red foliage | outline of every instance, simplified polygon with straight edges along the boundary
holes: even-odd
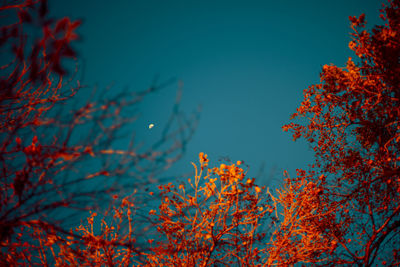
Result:
[[[67,243],[61,242],[57,235],[51,233],[41,239],[48,242],[40,247],[44,251],[59,251],[58,254],[47,253],[53,257],[58,266],[72,265],[95,266],[103,265],[112,266],[129,266],[134,264],[138,266],[213,266],[219,264],[241,266],[261,266],[266,254],[264,240],[270,229],[261,226],[274,210],[264,189],[256,186],[253,179],[246,178],[244,170],[240,167],[240,163],[228,165],[222,164],[217,168],[208,169],[208,156],[200,152],[200,168],[193,164],[196,171],[194,179],[188,179],[188,183],[182,183],[177,187],[171,183],[159,186],[161,199],[161,203],[158,210],[150,210],[149,215],[153,223],[152,227],[157,228],[158,236],[149,230],[146,237],[148,249],[144,249],[136,240],[137,234],[136,222],[140,219],[134,199],[124,198],[120,203],[116,200],[112,213],[106,213],[101,221],[100,229],[95,230],[98,221],[94,221],[97,214],[93,213],[88,218],[88,223],[77,227],[72,233],[72,237]]]
[[[142,92],[119,91],[117,95],[105,90],[78,99],[74,97],[82,87],[74,75],[77,71],[69,72],[71,59],[77,64],[76,54],[72,45],[79,37],[76,31],[81,22],[66,18],[56,19],[48,17],[46,0],[4,1],[0,10],[3,23],[0,32],[0,46],[3,51],[10,51],[1,58],[0,84],[0,242],[2,249],[0,253],[1,265],[26,265],[51,263],[45,259],[55,252],[44,249],[51,240],[64,243],[74,237],[67,229],[79,222],[78,217],[83,210],[93,210],[110,201],[113,195],[126,195],[149,184],[159,174],[180,158],[194,130],[197,118],[183,118],[177,101],[168,123],[159,140],[146,149],[138,149],[136,140],[121,138],[128,128],[132,133],[132,124],[138,118],[137,106],[146,96],[166,85],[155,85]],[[113,149],[114,141],[128,141],[124,149]]]
[[[207,169],[208,165],[207,155],[200,153],[200,170],[194,165],[196,170],[194,180],[189,179],[187,184],[180,184],[178,188],[171,184],[160,187],[162,199],[158,211],[151,210],[150,214],[156,217],[156,226],[160,235],[150,251],[154,252],[147,256],[146,265],[151,266],[213,266],[219,264],[241,266],[261,266],[262,261],[265,251],[263,240],[269,229],[262,229],[261,224],[273,210],[269,203],[265,190],[255,185],[254,179],[246,179],[244,170],[238,165],[233,164],[229,165],[221,164],[219,168]]]
[[[10,42],[14,57],[3,69],[7,75],[2,76],[1,121],[1,200],[0,219],[1,264],[6,265],[54,264],[58,266],[73,265],[206,266],[227,265],[250,266],[290,266],[298,263],[329,266],[346,265],[370,266],[376,264],[395,266],[400,264],[400,109],[400,1],[392,0],[382,11],[383,24],[367,32],[365,16],[350,17],[353,40],[348,44],[358,59],[349,59],[345,68],[324,65],[321,75],[321,82],[304,90],[304,100],[291,119],[300,118],[300,122],[283,126],[284,131],[292,130],[294,139],[305,138],[315,151],[316,160],[309,171],[299,170],[295,178],[286,176],[283,186],[274,195],[255,184],[253,179],[247,178],[240,162],[208,169],[208,157],[200,152],[200,169],[195,165],[196,175],[185,184],[159,186],[161,202],[159,208],[148,211],[148,215],[138,214],[138,191],[134,191],[133,196],[120,199],[119,189],[132,185],[121,181],[116,185],[105,180],[102,188],[91,188],[87,182],[102,177],[120,177],[128,173],[129,167],[134,168],[134,176],[141,184],[167,167],[177,158],[169,156],[184,146],[186,138],[164,150],[160,148],[191,125],[187,125],[170,134],[166,134],[150,150],[140,153],[135,149],[117,150],[110,148],[112,138],[128,119],[122,115],[125,108],[138,102],[153,88],[122,102],[115,98],[88,103],[74,112],[70,121],[50,114],[67,98],[73,96],[76,90],[66,86],[62,79],[65,72],[61,65],[62,58],[74,56],[69,42],[78,38],[74,31],[79,24],[68,19],[53,21],[44,19],[46,12],[45,1],[23,1],[0,9],[16,11],[17,23],[2,27],[1,46]],[[92,211],[86,222],[69,231],[49,215],[53,212],[66,211],[69,217],[74,209],[92,209],[96,203],[90,202],[92,197],[112,202],[113,208],[105,213],[101,222],[96,224],[96,213]],[[35,10],[44,37],[32,43],[32,51],[25,56],[26,42],[22,35],[22,26],[37,21],[30,9]],[[93,120],[96,126],[82,143],[74,143],[73,131]],[[98,158],[103,161],[93,163],[93,169],[83,175],[82,164]],[[151,224],[144,228],[138,225],[141,217]],[[45,135],[53,126],[59,134]],[[145,232],[147,244],[139,243]],[[150,165],[139,165],[144,161]]]
[[[297,206],[289,212],[295,219],[283,225],[284,236],[290,243],[289,247],[297,248],[305,246],[304,232],[312,229],[313,234],[318,236],[317,240],[325,240],[325,244],[315,241],[307,244],[307,250],[300,253],[293,259],[293,253],[279,252],[280,256],[276,258],[276,263],[313,262],[317,260],[330,265],[344,264],[369,266],[378,261],[378,257],[385,258],[385,262],[392,265],[400,263],[396,250],[400,245],[400,144],[400,90],[400,1],[394,0],[381,10],[385,25],[375,26],[370,33],[365,28],[365,16],[350,17],[353,40],[348,44],[358,58],[356,62],[349,58],[346,68],[341,68],[331,65],[324,65],[321,75],[321,83],[311,86],[304,91],[304,100],[292,118],[302,118],[303,123],[286,125],[283,129],[292,131],[294,140],[303,136],[315,151],[316,161],[308,175],[303,172],[296,179],[289,179],[286,186],[294,187],[293,200],[287,202],[283,197],[278,198],[285,210]],[[297,213],[304,209],[311,209],[315,215],[307,219],[307,230],[292,232],[305,219]],[[300,191],[307,185],[313,184],[310,194],[318,193],[317,199],[303,202]],[[285,231],[290,228],[290,232]]]

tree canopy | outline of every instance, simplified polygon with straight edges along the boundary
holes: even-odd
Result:
[[[380,16],[385,24],[376,26],[370,31],[366,30],[365,15],[349,18],[353,32],[349,47],[355,54],[355,58],[349,58],[344,68],[331,65],[323,66],[320,83],[309,87],[304,92],[304,100],[291,119],[299,118],[300,123],[290,123],[282,129],[292,131],[294,140],[298,138],[305,138],[315,152],[315,163],[308,172],[300,171],[296,178],[288,179],[287,185],[298,187],[310,186],[316,195],[315,199],[303,202],[301,194],[294,196],[292,203],[284,202],[285,209],[291,209],[291,215],[298,219],[289,225],[296,226],[305,219],[307,224],[305,230],[317,231],[319,237],[323,239],[325,247],[317,243],[304,244],[304,230],[297,233],[285,230],[285,237],[295,245],[308,246],[307,251],[298,258],[309,259],[309,253],[316,255],[315,260],[337,264],[345,264],[369,266],[376,262],[391,264],[399,263],[400,232],[400,149],[400,75],[400,1],[390,1],[381,11]],[[312,211],[307,219],[299,215],[304,208]],[[282,258],[293,259],[293,255],[282,254]],[[295,209],[291,207],[294,203],[299,206]]]

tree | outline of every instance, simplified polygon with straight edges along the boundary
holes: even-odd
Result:
[[[208,156],[200,152],[200,170],[195,165],[195,175],[194,180],[188,179],[188,185],[180,184],[178,188],[171,184],[160,187],[161,191],[162,201],[158,211],[153,210],[149,213],[155,215],[158,221],[156,225],[160,235],[152,250],[154,254],[149,256],[148,265],[153,266],[213,266],[218,265],[253,266],[259,266],[264,252],[263,240],[268,232],[260,226],[268,217],[273,210],[263,189],[256,185],[254,179],[245,178],[245,171],[240,167],[241,163],[228,165],[224,164],[208,170]]]
[[[187,265],[288,266],[300,263],[329,266],[346,265],[370,266],[374,264],[400,265],[400,171],[399,167],[400,113],[400,0],[391,0],[380,12],[385,25],[374,27],[370,33],[366,29],[365,15],[350,17],[353,39],[348,46],[355,52],[357,60],[349,59],[345,68],[324,65],[321,75],[321,82],[306,89],[303,102],[292,117],[300,120],[282,127],[285,131],[292,130],[294,140],[304,137],[315,151],[315,162],[307,171],[299,169],[295,178],[286,175],[283,186],[274,195],[256,185],[254,179],[248,178],[240,162],[208,169],[207,155],[200,153],[200,168],[195,167],[195,176],[186,183],[159,186],[161,203],[158,209],[153,209],[144,217],[156,231],[147,229],[147,250],[138,240],[142,229],[137,224],[142,214],[137,213],[141,200],[137,192],[129,196],[115,194],[119,184],[138,188],[154,173],[162,170],[172,162],[170,155],[184,146],[187,138],[180,139],[179,145],[163,146],[192,125],[186,123],[176,131],[168,132],[148,151],[139,154],[134,147],[124,151],[111,149],[111,143],[127,118],[122,115],[125,107],[138,102],[146,95],[154,91],[153,87],[127,101],[124,95],[100,98],[96,103],[89,102],[68,117],[61,116],[67,99],[72,98],[81,85],[71,87],[62,79],[67,74],[60,62],[63,58],[75,55],[70,46],[78,23],[65,19],[54,21],[44,19],[46,14],[45,1],[24,1],[0,9],[18,13],[17,23],[5,26],[2,32],[2,47],[11,41],[14,58],[2,68],[1,91],[1,172],[1,257],[3,265],[26,265],[54,263],[59,266],[72,265],[176,266]],[[96,212],[91,213],[86,222],[69,230],[49,214],[96,206],[93,198],[98,192],[105,193],[105,200],[112,204],[99,223]],[[21,26],[37,22],[44,31],[43,38],[32,41],[32,50],[28,50]],[[110,181],[102,178],[128,174],[131,167],[140,184]],[[93,120],[94,128],[81,143],[73,137],[73,132]],[[84,187],[96,180],[105,182],[101,188]],[[89,160],[94,161],[93,169],[81,169]],[[30,14],[34,11],[39,15],[36,21]]]
[[[37,262],[37,257],[44,263],[46,255],[40,252],[42,236],[57,234],[58,241],[66,242],[68,235],[71,239],[69,228],[78,223],[82,211],[97,210],[102,204],[131,193],[154,181],[163,171],[180,158],[188,141],[192,135],[197,121],[196,117],[187,119],[179,109],[179,98],[160,139],[148,148],[141,149],[131,132],[138,115],[138,105],[144,98],[169,84],[156,84],[141,92],[119,91],[117,95],[110,90],[93,91],[91,96],[79,95],[84,88],[77,77],[78,59],[72,45],[79,37],[76,31],[81,21],[72,21],[68,18],[55,19],[49,18],[46,0],[5,1],[0,8],[2,19],[0,46],[2,51],[0,77],[0,242],[2,247],[0,256],[2,265],[30,265]],[[127,144],[124,149],[116,149],[114,143],[123,139]],[[73,73],[69,71],[74,62],[77,66]]]
[[[294,140],[301,137],[306,139],[315,152],[315,162],[308,172],[300,170],[296,178],[287,178],[284,188],[274,200],[279,210],[284,210],[282,222],[273,235],[269,264],[284,265],[299,262],[309,262],[335,266],[339,264],[370,266],[375,263],[386,264],[393,266],[400,263],[400,127],[400,0],[391,0],[381,11],[381,17],[386,24],[373,27],[371,32],[366,30],[365,16],[349,17],[353,31],[350,46],[358,60],[348,59],[346,67],[340,68],[333,65],[324,65],[321,75],[321,82],[304,90],[304,99],[297,111],[291,118],[300,118],[299,123],[291,123],[283,127],[284,131],[292,130]]]
[[[208,168],[209,161],[205,153],[199,153],[200,169],[194,164],[195,170],[194,180],[188,179],[187,183],[181,183],[176,186],[171,183],[159,186],[161,203],[157,210],[153,209],[149,211],[149,216],[153,218],[153,226],[157,229],[158,235],[148,234],[147,241],[150,245],[149,250],[138,249],[135,238],[135,222],[138,218],[134,199],[125,198],[120,201],[116,202],[112,212],[103,216],[100,230],[94,230],[96,223],[95,219],[97,215],[92,213],[88,218],[88,222],[79,226],[74,229],[72,238],[67,242],[59,242],[56,234],[50,234],[42,238],[41,250],[51,250],[57,266],[73,265],[96,266],[102,265],[111,266],[128,266],[135,264],[139,266],[213,266],[217,265],[252,266],[261,266],[266,251],[264,242],[272,224],[268,227],[262,227],[268,221],[269,216],[274,210],[269,198],[264,189],[256,185],[254,179],[246,178],[246,174],[240,161],[235,164],[222,164],[218,167]],[[129,226],[124,228],[124,223]]]

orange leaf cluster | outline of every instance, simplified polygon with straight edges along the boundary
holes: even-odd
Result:
[[[295,139],[302,137],[308,141],[315,152],[316,161],[307,175],[303,174],[296,178],[287,180],[285,187],[295,187],[277,198],[278,203],[291,214],[278,231],[284,233],[285,239],[275,239],[279,242],[291,242],[289,252],[278,250],[283,263],[290,258],[292,262],[313,262],[318,259],[324,264],[341,264],[369,266],[377,262],[378,257],[384,255],[385,262],[392,265],[399,264],[400,260],[396,250],[400,245],[400,140],[400,5],[399,0],[390,1],[381,11],[385,24],[374,27],[371,32],[367,31],[365,16],[350,17],[353,39],[348,45],[355,53],[357,60],[349,58],[346,67],[342,68],[332,65],[324,65],[321,75],[321,82],[304,90],[304,100],[292,118],[307,118],[304,123],[290,123],[282,128],[286,131],[291,130]],[[307,227],[315,227],[313,231],[314,241],[307,245],[307,253],[299,252],[304,247],[307,240],[304,236],[308,232],[308,228],[298,231],[304,219],[298,212],[303,209],[311,209],[305,213],[309,217],[316,216]],[[318,199],[304,200],[301,187],[311,186],[310,190],[318,193]],[[291,201],[284,200],[286,196],[291,196]],[[296,219],[290,219],[294,214]],[[292,211],[293,206],[297,207]]]

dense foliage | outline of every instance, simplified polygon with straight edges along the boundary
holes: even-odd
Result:
[[[331,65],[325,65],[322,70],[320,83],[309,87],[304,92],[304,100],[292,118],[301,118],[302,123],[285,125],[284,129],[293,131],[294,140],[301,137],[308,141],[315,152],[316,161],[310,172],[300,171],[298,177],[288,180],[288,184],[300,188],[308,184],[316,195],[315,200],[302,202],[302,196],[298,195],[292,201],[299,206],[290,213],[297,218],[289,225],[296,227],[304,218],[297,213],[304,209],[310,209],[307,229],[318,234],[323,243],[315,242],[304,244],[304,231],[294,232],[286,228],[283,232],[287,241],[296,246],[306,246],[308,251],[296,253],[298,259],[309,261],[321,261],[332,264],[344,264],[368,266],[378,262],[391,265],[399,264],[400,256],[400,119],[400,1],[391,1],[381,11],[381,18],[385,21],[384,25],[374,27],[371,32],[366,30],[365,16],[350,17],[353,39],[348,46],[355,52],[356,60],[349,58],[346,67],[342,68]],[[281,262],[294,260],[292,254],[281,251]],[[293,204],[286,202],[284,208],[289,209]]]

